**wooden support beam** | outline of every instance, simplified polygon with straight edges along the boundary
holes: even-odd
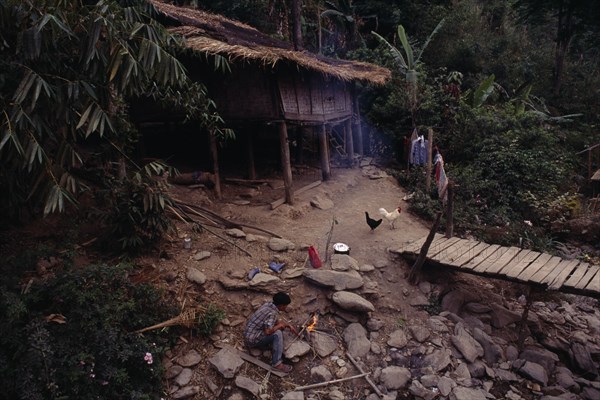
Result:
[[[249,131],[247,135],[247,153],[248,171],[248,175],[249,179],[254,180],[257,178],[254,155],[253,132]]]
[[[435,234],[439,225],[442,213],[438,211],[435,221],[423,246],[417,259],[413,265],[410,272],[409,277],[409,282],[413,284],[419,283],[419,277],[420,271],[422,266],[425,261],[429,247],[435,236]]]
[[[215,182],[215,186],[214,188],[216,197],[220,200],[222,199],[221,182],[220,177],[218,157],[218,149],[217,142],[216,138],[214,134],[210,133],[209,135],[210,147],[210,151],[213,164],[213,170]]]
[[[446,214],[446,227],[445,236],[450,239],[453,235],[454,227],[453,215],[454,205],[454,184],[452,181],[448,181],[447,188],[447,197],[448,195]]]
[[[288,135],[287,129],[287,125],[285,121],[281,121],[279,124],[280,148],[282,170],[283,174],[285,193],[285,202],[291,205],[293,204],[293,187],[290,154]]]
[[[429,193],[431,185],[432,162],[432,153],[433,133],[433,129],[429,127],[428,132],[428,145],[427,152],[426,175],[426,193]]]
[[[346,149],[347,153],[347,157],[351,162],[351,167],[353,166],[354,152],[354,145],[351,118],[350,118],[345,121],[344,128],[346,139],[346,143],[347,147]]]
[[[361,117],[360,113],[358,96],[355,90],[354,95],[354,111],[356,116],[356,120],[357,144],[357,149],[358,153],[361,158],[364,156],[364,151],[363,138],[361,122]]]
[[[326,127],[323,123],[321,126],[318,134],[319,138],[319,145],[321,166],[322,176],[322,180],[325,181],[330,180],[331,174],[329,156],[328,142],[327,137]]]

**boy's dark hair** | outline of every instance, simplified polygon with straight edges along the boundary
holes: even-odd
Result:
[[[285,293],[281,292],[277,292],[273,297],[273,304],[278,305],[287,305],[291,303],[291,299],[290,296]]]

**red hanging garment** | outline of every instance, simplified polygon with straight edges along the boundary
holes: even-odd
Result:
[[[314,246],[310,246],[308,250],[310,262],[313,268],[320,268],[322,265],[319,255],[315,247]]]

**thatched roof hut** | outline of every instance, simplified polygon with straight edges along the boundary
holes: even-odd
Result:
[[[354,159],[354,136],[358,142],[358,153],[362,156],[362,136],[359,123],[356,135],[352,131],[352,122],[359,117],[354,89],[354,82],[382,85],[391,78],[391,73],[388,69],[368,63],[335,59],[303,51],[295,51],[291,44],[271,37],[246,24],[193,8],[175,6],[158,0],[149,0],[163,17],[170,31],[185,38],[185,46],[195,54],[224,57],[230,62],[231,73],[226,76],[219,75],[205,63],[199,63],[199,58],[184,60],[192,77],[202,80],[207,86],[210,95],[215,101],[220,115],[229,123],[261,123],[277,127],[280,141],[281,161],[286,189],[286,202],[292,203],[291,173],[288,134],[288,123],[297,127],[318,126],[317,136],[323,179],[329,179],[329,141],[350,160]],[[330,130],[336,126],[341,126],[340,139],[336,142]],[[253,133],[249,131],[246,138],[251,147]],[[250,165],[250,178],[255,177],[254,166]],[[216,158],[216,147],[212,155]],[[240,129],[235,129],[239,136]]]

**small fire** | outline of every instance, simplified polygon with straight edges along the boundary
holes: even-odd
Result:
[[[315,313],[312,318],[312,322],[307,326],[306,330],[309,332],[311,332],[315,330],[315,327],[317,323],[318,319],[317,315]]]

